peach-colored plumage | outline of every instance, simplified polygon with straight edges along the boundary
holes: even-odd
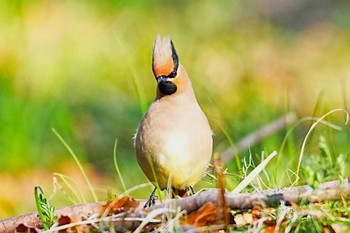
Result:
[[[184,68],[179,62],[175,49],[169,37],[162,38],[158,36],[155,41],[153,51],[152,68],[158,84],[155,99],[142,119],[136,133],[135,137],[136,157],[141,168],[150,181],[164,190],[169,185],[176,190],[185,190],[190,186],[195,185],[204,175],[211,157],[212,151],[212,133],[207,119],[197,102],[190,80]]]

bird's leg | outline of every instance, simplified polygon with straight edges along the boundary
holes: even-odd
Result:
[[[191,196],[195,194],[194,188],[192,186],[188,186],[189,197],[190,196]]]
[[[157,188],[158,187],[155,187],[152,192],[149,198],[146,203],[145,202],[144,208],[148,208],[155,204],[155,192]]]
[[[182,198],[184,198],[188,196],[191,196],[195,194],[195,192],[192,186],[188,186],[184,189],[180,189],[172,188],[173,193],[178,196]]]

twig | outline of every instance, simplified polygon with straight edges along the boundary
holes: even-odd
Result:
[[[261,140],[274,133],[284,128],[289,124],[293,123],[297,120],[297,116],[294,112],[290,112],[272,122],[260,129],[248,135],[239,141],[235,146],[234,151],[232,147],[225,151],[221,157],[222,162],[226,164],[235,157],[236,153],[238,153],[245,149],[246,149],[255,144]]]
[[[321,202],[327,200],[338,200],[343,198],[347,199],[350,195],[350,184],[346,178],[342,183],[335,181],[327,182],[320,185],[318,189],[315,190],[307,185],[267,191],[249,193],[237,194],[226,192],[225,196],[227,205],[230,209],[248,209],[253,207],[257,204],[263,204],[269,206],[280,203],[281,200],[287,203],[314,202]],[[204,203],[211,202],[217,204],[218,200],[219,190],[213,189],[183,199],[173,200],[155,206],[151,208],[161,208],[167,206],[176,206],[189,213],[201,207]]]
[[[224,165],[221,161],[219,157],[215,157],[214,160],[214,166],[217,179],[218,195],[217,199],[218,199],[218,205],[217,211],[218,219],[225,224],[225,232],[229,232],[229,224],[230,222],[229,209],[227,206],[225,195],[225,190],[223,170]]]

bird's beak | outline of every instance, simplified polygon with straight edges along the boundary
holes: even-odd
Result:
[[[161,76],[157,78],[157,80],[158,84],[162,82],[164,83],[165,82],[171,82],[171,79],[167,77],[163,76]]]

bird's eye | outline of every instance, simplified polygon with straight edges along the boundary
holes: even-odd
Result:
[[[178,73],[174,70],[167,76],[170,78],[175,78],[177,74]]]

